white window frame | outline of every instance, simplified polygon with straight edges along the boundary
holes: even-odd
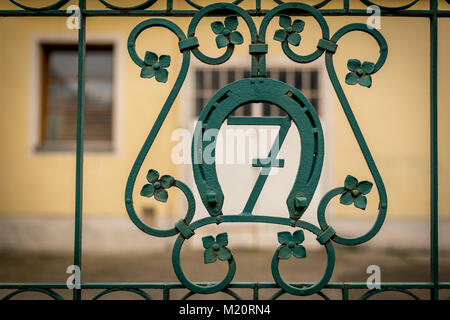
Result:
[[[67,44],[74,45],[78,45],[78,40],[75,34],[38,34],[32,36],[31,41],[30,68],[31,66],[29,89],[30,87],[29,114],[29,125],[28,146],[29,154],[34,156],[69,153],[74,153],[74,149],[62,150],[39,150],[41,143],[40,139],[42,127],[41,128],[42,120],[42,76],[42,45],[62,45]],[[94,35],[87,35],[86,42],[87,45],[94,44],[105,45],[110,44],[113,48],[113,88],[112,121],[112,131],[111,150],[104,150],[86,149],[86,153],[98,153],[116,156],[121,154],[122,139],[123,135],[122,120],[122,98],[123,86],[122,82],[123,72],[122,56],[125,51],[124,45],[125,41],[120,36],[108,34],[96,34]]]

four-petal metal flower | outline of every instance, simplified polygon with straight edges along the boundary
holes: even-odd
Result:
[[[147,197],[151,197],[154,195],[155,199],[162,202],[166,202],[168,198],[168,193],[165,189],[170,188],[175,183],[175,179],[169,175],[164,175],[159,180],[159,172],[153,169],[150,169],[147,174],[147,181],[150,183],[144,185],[140,193],[141,196]]]
[[[169,55],[161,55],[158,59],[158,57],[154,52],[147,51],[145,55],[144,62],[144,67],[142,68],[140,76],[143,78],[152,78],[154,75],[158,82],[166,82],[168,78],[168,72],[165,68],[170,66],[171,59]]]
[[[345,180],[344,186],[346,191],[341,195],[340,199],[340,203],[346,205],[350,205],[354,202],[355,207],[365,210],[367,203],[367,199],[365,195],[371,191],[373,184],[368,181],[363,181],[359,182],[354,176],[348,175]]]
[[[228,244],[228,237],[227,233],[221,233],[216,236],[215,240],[213,236],[207,236],[202,238],[203,246],[205,248],[204,255],[204,263],[206,264],[216,262],[217,258],[222,261],[226,261],[231,259],[232,257],[231,251],[226,247]]]
[[[375,67],[374,63],[365,61],[366,62],[361,63],[361,61],[357,59],[349,59],[347,65],[347,67],[350,72],[346,75],[345,82],[350,85],[354,85],[358,83],[362,86],[370,88],[372,84],[372,79],[370,75],[374,72]]]
[[[280,15],[279,25],[285,29],[280,29],[275,32],[274,36],[274,40],[278,41],[283,42],[287,40],[291,45],[298,46],[301,40],[301,37],[299,33],[303,31],[305,24],[303,20],[296,19],[293,23],[289,16],[284,15]]]
[[[236,16],[230,16],[225,18],[224,25],[221,21],[212,22],[211,27],[214,33],[217,34],[216,41],[218,48],[222,48],[228,46],[230,43],[234,45],[238,45],[243,43],[243,36],[236,30],[238,25],[238,20]]]
[[[297,258],[306,258],[306,250],[301,244],[304,240],[304,234],[303,230],[297,230],[292,234],[286,231],[278,233],[278,240],[281,245],[281,247],[278,253],[278,259],[289,259],[292,254]]]

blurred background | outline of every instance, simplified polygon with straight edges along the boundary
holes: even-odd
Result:
[[[77,75],[77,31],[67,28],[67,17],[37,17],[0,17],[0,144],[0,282],[66,282],[66,268],[73,263],[75,188],[75,154]],[[176,282],[170,255],[174,238],[157,238],[146,235],[133,225],[125,210],[124,195],[126,180],[132,165],[175,81],[181,64],[177,38],[164,28],[154,28],[144,31],[135,44],[141,58],[147,51],[172,56],[167,84],[140,77],[141,68],[134,64],[127,52],[127,39],[132,29],[146,18],[138,17],[89,17],[87,23],[86,94],[83,222],[83,282]],[[429,47],[429,22],[427,18],[381,17],[381,32],[388,43],[389,53],[384,67],[373,76],[371,88],[344,84],[348,59],[376,62],[380,50],[375,40],[361,32],[350,33],[341,39],[334,61],[339,78],[385,184],[388,197],[388,210],[384,226],[370,242],[354,247],[336,246],[336,267],[331,281],[366,281],[368,265],[380,265],[382,281],[429,281],[430,206]],[[139,196],[141,186],[145,184],[147,171],[152,168],[186,183],[195,194],[197,209],[195,220],[207,215],[194,182],[191,165],[179,159],[188,159],[194,123],[203,107],[218,89],[250,74],[249,32],[240,18],[237,30],[244,36],[244,44],[237,46],[231,59],[221,66],[204,65],[193,56],[187,78],[137,178],[134,203],[142,220],[150,226],[169,228],[184,215],[187,206],[181,192],[170,188],[168,203]],[[271,39],[279,26],[277,17],[269,26],[267,68],[270,76],[298,88],[315,107],[321,120],[325,139],[325,158],[321,178],[313,200],[302,219],[317,225],[317,204],[326,192],[343,184],[348,173],[360,180],[373,180],[329,80],[323,57],[310,64],[296,64],[285,56],[279,43]],[[270,261],[277,244],[277,231],[292,231],[280,226],[252,224],[235,224],[203,227],[186,244],[181,257],[186,274],[194,281],[218,281],[225,272],[225,263],[203,265],[201,236],[228,231],[229,243],[238,265],[235,281],[273,281],[270,271]],[[450,128],[445,122],[450,117],[450,60],[446,59],[450,46],[450,19],[439,19],[438,105],[439,109],[439,220],[440,281],[450,281],[450,212],[444,204],[450,192],[450,151],[446,146]],[[285,168],[275,170],[269,177],[255,208],[257,214],[287,217],[286,198],[293,184],[301,153],[298,130],[292,125],[278,157],[285,160]],[[365,234],[374,223],[378,210],[378,193],[373,187],[365,210],[339,204],[338,198],[331,201],[327,209],[327,219],[340,236],[353,237]],[[225,195],[224,214],[239,214],[242,210],[260,171],[247,164],[218,164],[218,176]],[[307,259],[291,259],[281,266],[287,281],[319,281],[326,265],[326,254],[313,235],[305,231]],[[217,49],[211,23],[224,18],[205,18],[200,22],[196,34],[203,52],[218,57],[224,49]],[[320,28],[315,20],[302,16],[306,24],[299,47],[291,47],[299,55],[313,52],[320,36]],[[283,113],[274,105],[254,103],[240,107],[235,114],[249,116],[277,116]],[[367,17],[326,17],[331,35],[348,23],[366,23]],[[248,135],[248,144],[234,149],[237,156],[247,154],[249,145],[258,144],[270,130]],[[49,0],[21,0],[22,4],[35,6],[55,3]],[[186,33],[190,18],[171,18]],[[99,1],[87,0],[88,9],[105,9]],[[111,4],[129,6],[143,2],[110,0]],[[342,8],[342,1],[332,0],[324,9]],[[1,1],[0,10],[19,9],[7,1]],[[174,0],[175,9],[191,9],[184,1]],[[411,9],[428,9],[428,1],[420,1]],[[367,9],[360,1],[350,1],[352,8]],[[254,8],[254,1],[244,0],[240,5],[244,8]],[[386,5],[403,5],[410,1],[382,1]],[[165,1],[157,1],[151,9],[165,9]],[[262,156],[268,153],[270,143],[256,151]],[[388,298],[410,298],[402,294],[385,293]],[[261,3],[265,10],[277,5],[268,0]],[[440,9],[450,10],[450,5],[440,0]],[[329,297],[339,298],[341,293],[329,291]],[[428,297],[430,293],[417,290],[419,297]],[[217,157],[223,155],[223,145],[219,145]],[[130,298],[127,294],[117,294],[116,298]],[[216,294],[211,298],[226,298],[225,294]],[[198,5],[207,5],[209,1],[197,0]],[[62,9],[78,2],[70,1]],[[257,27],[262,19],[255,17]],[[442,290],[442,298],[450,294]],[[358,298],[364,290],[352,297]]]

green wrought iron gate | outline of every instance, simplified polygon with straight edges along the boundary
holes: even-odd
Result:
[[[260,290],[274,287],[280,290],[271,298],[275,299],[285,293],[300,296],[316,294],[328,298],[321,292],[323,288],[341,290],[343,299],[347,300],[351,289],[367,289],[366,283],[334,283],[329,281],[333,272],[335,260],[334,242],[346,246],[354,246],[367,242],[377,234],[384,222],[388,206],[387,195],[382,179],[335,71],[333,55],[339,48],[340,37],[355,31],[364,32],[377,41],[379,48],[378,60],[372,63],[349,58],[346,84],[370,87],[373,78],[382,67],[388,55],[388,44],[380,31],[361,23],[351,23],[332,33],[327,25],[326,16],[368,16],[367,10],[351,8],[349,0],[343,0],[341,9],[323,9],[331,0],[318,1],[312,6],[298,2],[274,1],[278,4],[271,10],[262,9],[260,0],[255,0],[254,9],[243,9],[239,5],[242,0],[237,0],[232,3],[216,3],[203,7],[191,0],[185,0],[193,9],[180,11],[174,8],[175,0],[146,0],[132,7],[119,7],[104,0],[98,0],[105,6],[106,10],[91,10],[86,8],[86,0],[79,0],[80,15],[78,37],[78,74],[75,231],[74,265],[82,267],[82,208],[84,141],[86,19],[92,17],[135,16],[148,18],[131,31],[127,44],[129,54],[142,78],[154,78],[160,82],[166,82],[171,58],[163,52],[146,52],[145,57],[140,57],[135,50],[135,43],[142,31],[154,27],[162,27],[176,35],[182,62],[175,83],[133,165],[125,188],[125,206],[131,220],[143,232],[156,237],[177,237],[172,251],[172,265],[180,283],[81,283],[81,287],[73,289],[73,299],[81,299],[81,290],[102,289],[96,298],[115,291],[129,291],[148,299],[152,299],[143,289],[162,289],[164,299],[169,299],[172,290],[189,289],[187,296],[224,292],[235,298],[240,298],[232,289],[239,288],[252,290],[254,299],[258,300]],[[286,199],[289,216],[283,217],[261,216],[254,212],[255,204],[272,167],[283,167],[285,161],[277,158],[277,148],[273,147],[266,158],[254,159],[253,166],[262,168],[243,212],[224,215],[222,208],[225,196],[218,181],[215,163],[202,161],[206,147],[201,135],[208,129],[217,130],[226,120],[229,125],[270,125],[279,127],[278,140],[281,146],[292,123],[296,125],[301,137],[301,157],[295,181]],[[210,216],[194,221],[196,205],[192,192],[184,183],[168,175],[160,175],[156,169],[149,169],[147,176],[148,184],[135,186],[136,178],[146,157],[182,86],[189,68],[192,55],[205,64],[220,65],[232,57],[235,46],[243,45],[243,38],[237,29],[239,21],[243,21],[251,37],[248,53],[251,57],[250,77],[232,83],[218,90],[201,112],[193,139],[192,152],[194,177],[202,202]],[[325,56],[326,70],[374,181],[360,181],[349,175],[343,183],[325,194],[320,202],[317,214],[319,225],[314,225],[301,219],[313,196],[321,173],[324,154],[324,139],[320,120],[314,107],[299,90],[285,83],[266,77],[267,27],[276,18],[280,27],[273,36],[280,44],[287,57],[297,63],[306,64]],[[274,253],[271,264],[274,282],[233,282],[237,262],[228,246],[228,234],[203,237],[204,263],[215,263],[217,259],[228,263],[228,272],[222,281],[215,283],[195,283],[187,278],[180,265],[180,252],[184,243],[193,236],[196,230],[210,224],[224,224],[233,222],[277,224],[293,230],[278,233],[279,246]],[[438,0],[429,0],[428,10],[410,10],[419,0],[397,7],[381,6],[381,1],[359,0],[366,5],[378,5],[383,16],[428,18],[430,30],[430,191],[431,198],[430,219],[430,280],[426,282],[394,283],[381,283],[381,288],[367,291],[361,298],[365,299],[383,291],[399,291],[417,298],[409,289],[429,290],[431,299],[438,299],[440,289],[450,289],[450,283],[438,281],[438,166],[437,119],[437,53],[438,19],[450,17],[450,11],[438,9]],[[345,238],[337,234],[326,218],[327,204],[338,196],[342,205],[353,205],[364,210],[366,206],[366,196],[371,190],[374,183],[379,195],[378,216],[372,228],[364,235],[353,238]],[[133,192],[136,187],[140,190],[140,195],[165,202],[168,196],[166,189],[177,188],[185,195],[188,205],[186,215],[170,229],[162,230],[146,225],[137,215],[133,202]],[[324,247],[327,255],[327,266],[320,282],[291,283],[284,280],[279,271],[279,261],[290,257],[303,258],[306,253],[303,245],[304,231],[314,234],[318,243]],[[0,17],[70,16],[66,10],[60,9],[70,0],[55,0],[55,4],[38,8],[22,5],[19,0],[9,0],[20,9],[0,11]],[[305,23],[300,16],[312,16],[321,28],[321,35],[315,51],[308,55],[298,55],[290,48],[299,44]],[[196,37],[197,26],[204,16],[218,17],[217,21],[211,24],[217,46],[226,50],[221,56],[214,58],[207,55]],[[38,291],[57,299],[62,298],[54,289],[67,289],[66,283],[33,283],[15,284],[1,283],[0,289],[12,289],[6,299],[26,291]],[[232,114],[239,106],[253,102],[271,103],[285,111],[286,115],[277,117],[239,117]],[[192,17],[187,31],[183,30],[169,17]],[[165,10],[153,10],[152,6],[157,2],[165,2]],[[258,29],[253,17],[263,17]]]

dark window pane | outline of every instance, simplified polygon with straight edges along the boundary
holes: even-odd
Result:
[[[104,112],[103,111],[99,112],[92,112],[86,113],[85,118],[85,135],[91,140],[102,141],[111,139],[111,118],[112,114],[111,113],[111,109],[109,109]]]
[[[77,77],[78,61],[77,56],[78,58],[77,48],[73,46],[68,46],[54,49],[50,47],[48,50],[48,60],[50,75],[52,77]],[[111,52],[112,49],[93,49],[88,47],[86,57],[86,77],[106,77],[110,78],[113,76],[112,72],[113,58]]]
[[[275,105],[268,103],[264,103],[263,106],[263,116],[278,116],[278,107]]]
[[[111,81],[107,81],[95,79],[91,79],[87,78],[85,86],[86,104],[86,109],[93,108],[103,108],[110,109],[112,103],[111,99],[113,95],[113,89]]]
[[[226,83],[230,83],[243,78],[250,78],[250,70],[230,69],[221,70],[219,69],[205,69],[196,71],[197,78],[196,85],[197,83],[196,92],[197,96],[195,102],[196,113],[198,116],[200,112],[207,100],[211,98],[199,85],[211,86],[215,90],[220,89],[220,86]],[[273,77],[278,80],[287,83],[289,78],[289,84],[294,86],[300,90],[304,87],[303,77],[304,75],[313,88],[318,89],[318,71],[307,71],[284,69],[280,69],[273,71],[267,69],[267,78]],[[263,116],[287,116],[286,112],[274,105],[266,102],[263,102],[261,106],[262,108],[261,112]],[[255,114],[255,107],[260,107],[254,104],[250,103],[240,107],[231,114],[235,116],[251,116]],[[211,76],[207,78],[209,83],[204,83],[204,75],[207,71]],[[313,98],[314,106],[317,107],[318,100]]]
[[[278,115],[279,116],[287,116],[287,114],[282,108],[276,107],[278,112],[277,111]]]
[[[44,97],[45,97],[42,116],[43,120],[42,132],[43,144],[53,141],[74,141],[76,137],[76,120],[78,73],[77,66],[78,62],[77,45],[44,45],[43,50],[45,59]],[[113,57],[112,46],[88,46],[86,54],[85,95],[86,99],[85,114],[85,141],[111,141],[112,136]]]
[[[77,66],[78,64],[76,47],[72,50],[67,50],[63,49],[50,49],[48,56],[49,73],[51,77],[77,77]]]
[[[283,81],[281,82],[286,82],[286,72],[284,71],[280,71],[278,76],[278,80]]]
[[[244,110],[244,116],[251,116],[252,112],[251,113],[252,109],[252,105],[251,104],[247,104],[243,106]]]
[[[227,82],[230,83],[235,81],[236,77],[235,70],[228,70],[227,75]]]
[[[72,120],[76,118],[76,110],[70,107],[68,108],[59,108],[48,108],[47,112],[46,123],[46,130],[44,136],[46,140],[56,141],[67,140],[73,140],[76,135],[76,122]]]
[[[295,87],[300,90],[302,89],[302,73],[301,71],[297,71],[296,73],[295,71]]]
[[[112,78],[113,74],[113,58],[111,49],[109,50],[93,50],[88,48],[86,58],[86,73],[87,77],[101,77]]]
[[[271,114],[271,105],[267,103],[264,103],[263,106],[263,116],[270,116]]]
[[[270,115],[273,116],[278,116],[278,111],[279,107],[275,105],[271,105],[270,108]]]
[[[313,89],[318,89],[318,72],[316,71],[311,71],[310,76],[310,88]]]
[[[220,84],[219,77],[219,71],[215,70],[213,70],[211,75],[212,77],[212,89],[216,89],[215,90],[219,89]]]
[[[196,115],[199,116],[202,110],[204,102],[202,97],[197,97],[196,100]]]
[[[61,108],[66,107],[64,108],[72,107],[76,105],[77,97],[77,81],[73,79],[66,81],[52,81],[48,84],[47,95],[47,106],[50,108]]]
[[[196,71],[195,73],[196,83],[196,87],[198,90],[202,90],[204,87],[204,72],[202,71]]]
[[[316,98],[312,98],[310,101],[312,105],[313,105],[317,112],[319,112],[319,100]]]

